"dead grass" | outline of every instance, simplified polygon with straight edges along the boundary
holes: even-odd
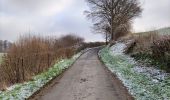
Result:
[[[130,55],[134,57],[138,60],[143,60],[150,59],[151,63],[157,66],[162,69],[166,70],[166,71],[170,72],[170,54],[170,35],[160,35],[155,32],[151,32],[147,34],[140,34],[133,36],[131,43],[128,44],[126,49],[125,53],[132,54]]]
[[[67,35],[57,39],[55,38],[44,37],[38,36],[34,36],[28,35],[26,36],[22,36],[17,42],[13,43],[13,44],[7,53],[8,54],[4,57],[4,61],[1,64],[0,69],[1,73],[0,74],[0,82],[1,86],[0,87],[5,86],[9,86],[16,83],[20,83],[31,79],[32,77],[33,76],[45,71],[52,65],[57,61],[63,58],[68,58],[75,54],[76,52],[76,50],[75,45],[79,44],[83,42],[83,39],[77,36],[73,35]]]

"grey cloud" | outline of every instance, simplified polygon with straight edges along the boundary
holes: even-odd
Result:
[[[99,35],[95,35],[91,33],[89,28],[92,24],[88,21],[86,19],[84,15],[83,16],[83,11],[87,8],[86,3],[82,0],[0,0],[0,39],[5,39],[16,40],[19,35],[27,34],[29,30],[35,34],[47,35],[58,36],[62,34],[75,33],[86,38],[87,42],[88,41],[102,40],[102,37]]]
[[[104,40],[101,35],[97,35],[92,33],[90,28],[92,25],[92,23],[86,19],[82,12],[87,9],[88,9],[88,7],[85,1],[86,0],[0,0],[0,39],[16,40],[19,35],[21,35],[25,34],[30,30],[35,34],[39,34],[47,36],[48,35],[54,36],[58,36],[62,34],[75,33],[86,38],[87,41]],[[133,24],[135,32],[136,31],[144,31],[150,28],[155,27],[157,28],[166,26],[170,25],[170,15],[169,11],[170,7],[170,0],[139,0],[142,2],[142,6],[144,10],[142,15],[141,17],[136,19]]]
[[[45,13],[45,14],[54,12],[55,14],[55,11],[62,9],[63,6],[70,3],[72,0],[45,0],[1,0],[0,3],[0,11],[3,12],[7,13],[8,14],[15,14],[15,15],[17,14],[22,15],[41,14]]]
[[[170,0],[141,0],[143,9],[143,12],[141,17],[136,19],[134,22],[133,26],[135,31],[137,32],[140,31],[145,31],[157,28],[166,27],[170,26],[170,15],[169,11],[170,7]]]

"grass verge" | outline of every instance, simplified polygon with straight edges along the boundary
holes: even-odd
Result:
[[[131,94],[133,95],[136,100],[170,100],[170,78],[168,78],[160,82],[156,83],[154,82],[152,78],[145,75],[141,73],[136,72],[133,70],[134,64],[130,63],[128,57],[125,55],[114,55],[110,50],[110,48],[106,47],[99,52],[99,56],[104,63],[109,69],[109,70],[117,75],[117,76],[128,89]]]

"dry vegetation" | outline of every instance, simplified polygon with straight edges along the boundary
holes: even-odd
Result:
[[[170,35],[162,35],[158,34],[155,32],[150,32],[150,33],[142,35],[143,34],[135,35],[132,37],[133,39],[126,49],[126,53],[130,54],[138,60],[142,60],[148,62],[153,65],[155,65],[155,66],[165,70],[168,72],[170,72]]]
[[[84,49],[89,48],[97,47],[105,45],[105,43],[103,42],[86,42],[88,43],[85,42],[83,43],[82,44],[77,50],[77,52],[78,52]]]
[[[91,19],[94,24],[93,27],[94,31],[98,32],[96,33],[101,33],[105,35],[106,39],[106,43],[108,41],[116,40],[119,37],[127,33],[124,31],[128,31],[129,27],[130,27],[131,23],[132,20],[140,15],[142,11],[139,0],[86,0],[90,9],[87,11],[85,11],[85,13],[88,19]]]
[[[78,46],[75,46],[80,44],[84,41],[83,38],[73,35],[67,35],[57,39],[53,38],[46,38],[39,36],[33,36],[29,35],[27,36],[22,36],[17,42],[13,44],[5,56],[2,63],[1,62],[0,69],[1,73],[0,74],[0,87],[2,87],[2,85],[7,86],[9,86],[13,84],[23,82],[31,79],[31,77],[46,70],[53,64],[57,61],[63,58],[68,58],[75,54],[77,50]]]

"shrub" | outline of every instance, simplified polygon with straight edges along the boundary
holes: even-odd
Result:
[[[170,35],[163,35],[165,36],[160,36],[159,39],[155,40],[154,41],[152,44],[151,48],[153,57],[154,60],[160,62],[163,67],[163,69],[165,69],[170,72]]]
[[[105,45],[105,43],[103,42],[86,42],[88,43],[85,42],[83,43],[78,47],[77,52],[78,52],[86,48],[90,48],[97,47]]]
[[[127,44],[127,48],[125,49],[125,53],[129,54],[133,57],[134,57],[138,60],[150,61],[149,62],[149,63],[157,66],[169,72],[170,72],[170,54],[170,35],[158,35],[157,33],[153,32],[146,34],[141,34],[134,36],[133,40],[129,43]]]

